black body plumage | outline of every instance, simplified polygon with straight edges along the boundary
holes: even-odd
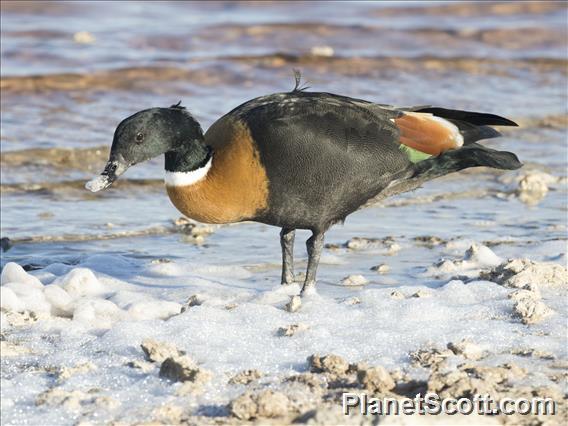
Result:
[[[269,178],[269,208],[259,220],[282,227],[290,227],[324,231],[332,224],[342,220],[387,186],[392,177],[410,165],[408,158],[399,150],[396,140],[396,127],[389,119],[390,113],[380,114],[370,114],[363,108],[345,99],[326,94],[299,92],[276,95],[247,110],[240,118],[248,124]]]
[[[443,154],[417,167],[399,147],[399,130],[393,121],[403,113],[403,109],[332,94],[295,90],[288,93],[279,93],[251,100],[228,113],[226,117],[243,121],[249,127],[269,179],[269,207],[255,220],[284,228],[309,229],[315,232],[325,232],[332,224],[339,222],[377,196],[394,182],[406,179],[417,179],[422,173],[431,176],[444,174],[467,167],[489,165],[487,156],[472,155],[470,162],[465,158],[466,152],[455,151],[448,157]],[[442,112],[461,122],[471,116],[475,122],[512,122],[494,115],[463,112],[433,108],[420,108],[426,112]],[[467,143],[479,136],[494,137],[498,132],[487,126],[461,124]],[[502,168],[515,168],[521,164],[508,163]],[[485,147],[477,146],[466,154],[472,154]]]

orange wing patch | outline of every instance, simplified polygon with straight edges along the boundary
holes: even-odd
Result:
[[[438,155],[448,150],[460,148],[463,144],[463,138],[458,129],[454,124],[442,118],[433,115],[429,113],[421,113],[405,112],[403,116],[393,120],[400,131],[400,143],[419,151],[431,155]]]

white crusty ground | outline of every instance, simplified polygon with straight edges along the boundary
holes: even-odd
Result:
[[[515,317],[513,300],[508,297],[514,290],[492,282],[475,280],[465,283],[465,276],[474,276],[500,263],[501,259],[488,247],[477,244],[466,253],[425,269],[424,277],[439,275],[464,275],[463,280],[445,278],[438,286],[398,285],[397,289],[405,298],[392,298],[393,287],[372,285],[343,295],[324,291],[304,299],[299,312],[289,313],[282,307],[300,288],[296,285],[285,288],[272,284],[263,289],[251,289],[245,284],[255,273],[239,266],[206,265],[183,262],[154,263],[104,255],[90,256],[77,266],[53,264],[30,275],[14,263],[7,264],[2,273],[2,331],[6,337],[2,360],[2,419],[4,424],[72,424],[79,420],[119,420],[128,422],[148,420],[161,404],[176,402],[195,414],[226,414],[226,404],[243,391],[243,386],[227,385],[230,377],[245,369],[260,369],[268,383],[307,369],[306,357],[315,353],[334,353],[350,361],[381,365],[389,370],[406,369],[418,378],[425,378],[426,372],[410,365],[409,353],[423,347],[440,347],[466,338],[490,354],[483,362],[489,365],[513,362],[532,371],[531,385],[551,383],[546,362],[511,354],[520,349],[531,349],[552,354],[556,361],[566,359],[566,286],[539,285],[543,301],[554,313],[539,323],[528,326]],[[139,370],[126,366],[127,362],[144,360],[140,345],[147,338],[173,343],[214,375],[200,394],[182,398],[175,395],[177,386],[158,376],[158,369]],[[79,405],[60,403],[35,405],[39,395],[53,386],[68,391],[94,392],[101,397],[94,402],[86,399]],[[32,312],[38,320],[15,326],[15,311]],[[291,337],[280,337],[279,328],[300,323],[307,326]],[[52,372],[65,367],[78,369],[63,381]],[[184,302],[195,293],[201,304],[190,307],[181,314]],[[355,293],[361,303],[355,304],[347,298]]]
[[[129,424],[154,420],[181,406],[184,416],[228,416],[227,404],[245,391],[247,386],[227,383],[235,374],[252,368],[261,372],[260,387],[278,387],[284,378],[308,370],[307,356],[333,353],[352,363],[360,362],[406,373],[411,379],[426,380],[430,370],[412,364],[410,354],[420,349],[441,348],[466,340],[485,356],[473,362],[490,366],[512,363],[530,372],[511,386],[556,388],[565,395],[567,313],[566,304],[566,241],[559,236],[566,228],[558,213],[565,204],[565,181],[539,172],[524,171],[482,182],[496,192],[481,195],[468,194],[463,181],[448,180],[445,195],[440,198],[428,188],[385,203],[386,209],[370,208],[351,216],[348,226],[331,229],[319,271],[318,292],[303,299],[299,309],[290,313],[284,308],[300,286],[280,287],[277,229],[255,224],[226,227],[207,237],[201,249],[180,243],[177,236],[160,236],[160,244],[152,248],[153,258],[103,254],[79,255],[77,264],[50,263],[42,269],[28,273],[13,262],[3,266],[0,295],[2,424],[64,424],[118,422]],[[200,389],[179,396],[184,387],[159,377],[159,366],[145,361],[140,345],[146,338],[177,347],[213,376]],[[532,265],[527,288],[507,287],[499,274],[479,276],[511,258],[526,258],[538,263],[516,260],[515,265]],[[305,268],[304,233],[299,232],[296,250],[298,271]],[[151,244],[151,240],[132,239],[132,244]],[[564,272],[551,276],[551,264]],[[448,200],[454,187],[460,198]],[[458,357],[450,362],[457,365],[465,359]],[[384,264],[382,274],[372,268]],[[99,246],[102,253],[109,250],[107,245]],[[518,286],[523,280],[508,280]]]

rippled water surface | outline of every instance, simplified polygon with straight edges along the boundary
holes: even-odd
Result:
[[[232,108],[253,97],[292,88],[292,68],[301,69],[312,90],[329,91],[395,105],[428,104],[498,113],[519,121],[521,128],[507,130],[504,137],[488,144],[516,152],[527,165],[561,178],[566,172],[566,6],[561,3],[409,3],[151,2],[55,2],[2,2],[1,136],[2,150],[2,237],[9,238],[13,248],[3,253],[2,263],[9,261],[38,266],[57,260],[73,263],[92,252],[111,252],[131,256],[203,256],[212,262],[226,261],[238,264],[270,263],[269,280],[277,280],[278,249],[276,229],[254,224],[219,229],[200,246],[186,242],[171,224],[178,216],[161,186],[162,159],[131,169],[112,190],[93,196],[82,189],[83,182],[102,169],[116,124],[126,116],[146,107],[171,105],[181,99],[205,127]],[[329,233],[328,241],[336,244],[354,235],[377,236],[392,235],[410,244],[414,236],[436,234],[447,238],[484,239],[512,238],[526,244],[565,237],[566,187],[553,188],[537,206],[527,206],[514,197],[515,182],[484,171],[452,176],[427,184],[426,188],[356,214]],[[398,281],[413,277],[413,266],[421,266],[437,253],[416,254],[413,248],[396,259],[407,266],[392,268]],[[346,270],[345,265],[322,269],[321,280],[331,283]],[[418,195],[425,202],[411,203]],[[358,268],[353,258],[348,269]]]

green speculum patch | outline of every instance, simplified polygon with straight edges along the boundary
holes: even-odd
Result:
[[[431,155],[417,150],[402,144],[399,144],[399,149],[405,153],[406,153],[409,159],[412,163],[416,163],[427,159],[433,156]]]

